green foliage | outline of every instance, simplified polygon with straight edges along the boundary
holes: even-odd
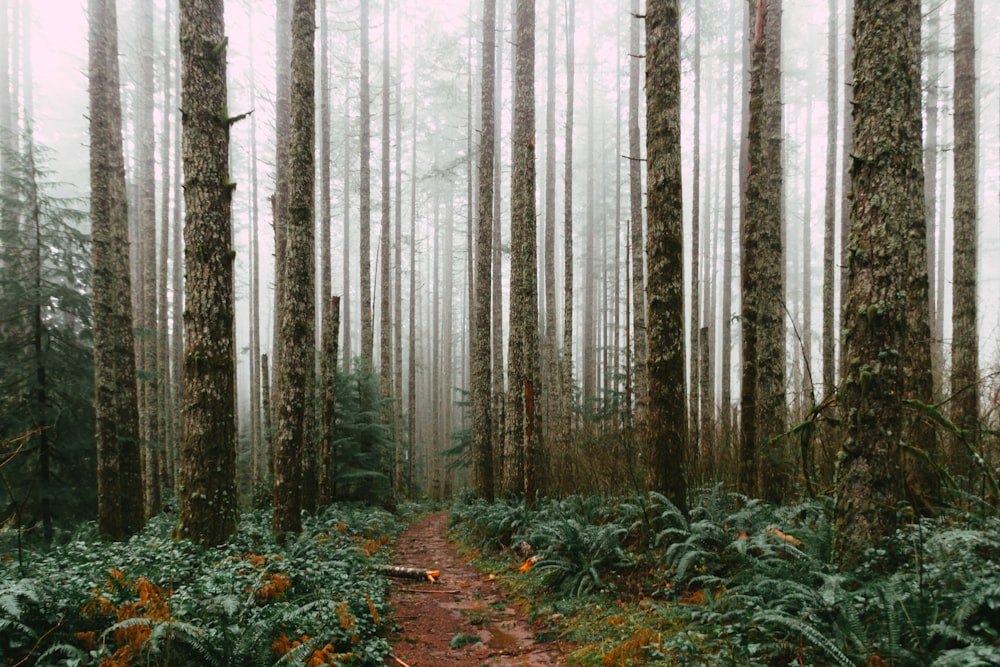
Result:
[[[382,422],[382,415],[389,410],[393,399],[379,396],[378,379],[364,359],[356,358],[350,373],[338,373],[336,383],[336,418],[334,448],[334,497],[343,500],[372,500],[392,496],[388,473],[395,445],[390,426]]]
[[[502,549],[526,540],[535,550],[539,560],[523,574],[511,575],[514,587],[527,587],[538,599],[537,613],[562,619],[552,631],[581,643],[573,659],[580,665],[855,665],[1000,665],[1000,529],[1000,517],[984,514],[947,513],[915,522],[866,553],[856,571],[838,571],[831,563],[833,502],[828,497],[780,507],[728,492],[720,485],[699,490],[688,519],[658,493],[622,499],[574,497],[540,502],[532,509],[511,500],[490,504],[473,500],[456,505],[452,512],[453,534],[473,547],[507,555],[511,568],[523,560]]]
[[[248,665],[311,664],[381,665],[388,646],[382,635],[388,612],[385,580],[370,564],[387,560],[382,548],[402,526],[388,514],[376,510],[340,505],[307,519],[302,533],[282,547],[271,536],[267,511],[243,515],[239,531],[227,546],[205,550],[187,542],[170,540],[173,517],[156,517],[142,533],[123,543],[101,543],[88,533],[33,559],[22,571],[12,562],[0,564],[0,652],[22,665],[202,665],[232,667]]]
[[[17,221],[15,238],[0,238],[3,269],[0,273],[0,486],[0,524],[31,528],[41,524],[47,533],[94,515],[96,507],[94,440],[92,335],[90,296],[90,241],[83,232],[85,218],[78,201],[57,198],[44,165],[45,150],[36,146],[23,154],[10,148],[20,142],[7,140],[3,157],[5,188],[0,195],[0,207]],[[8,536],[0,535],[0,550]]]

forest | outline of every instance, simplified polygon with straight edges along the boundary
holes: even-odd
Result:
[[[973,0],[92,0],[77,3],[0,0],[0,665],[367,665],[532,664],[617,665],[1000,665],[1000,310],[989,296],[1000,277],[1000,50],[1000,5]],[[456,628],[408,635],[409,598],[455,595],[481,578],[494,586]],[[523,622],[524,637],[501,646],[506,610]],[[441,574],[435,559],[472,569]]]

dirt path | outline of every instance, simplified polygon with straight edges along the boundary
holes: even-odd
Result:
[[[536,644],[528,620],[505,601],[503,594],[496,585],[463,561],[447,539],[447,515],[438,513],[421,519],[400,535],[393,564],[440,571],[439,582],[391,579],[390,600],[395,608],[394,620],[402,629],[391,638],[393,649],[386,665],[417,667],[512,667],[516,666],[543,667],[562,664],[561,652],[556,644]],[[465,642],[465,646],[451,647]]]

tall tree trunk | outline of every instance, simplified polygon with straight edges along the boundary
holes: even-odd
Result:
[[[744,262],[741,278],[743,289],[743,347],[742,422],[741,487],[779,502],[789,487],[789,462],[785,459],[782,435],[785,423],[785,350],[783,262],[781,85],[780,80],[780,40],[781,0],[757,0],[751,76],[746,215],[741,253]]]
[[[635,414],[639,420],[643,419],[647,402],[646,377],[647,348],[645,314],[646,309],[645,274],[643,250],[642,153],[639,122],[640,110],[640,25],[641,18],[638,0],[632,0],[631,8],[632,18],[630,33],[630,50],[631,56],[629,76],[629,136],[631,236],[632,258],[632,310],[634,353],[633,359],[634,369],[633,389],[635,402]]]
[[[496,0],[485,0],[483,8],[483,34],[481,88],[481,124],[478,173],[479,185],[479,203],[475,255],[475,293],[471,347],[472,446],[476,495],[490,501],[494,496],[493,445],[491,415],[490,321],[491,309],[491,250],[493,219],[493,208],[495,133],[495,98]]]
[[[844,78],[843,125],[843,141],[841,161],[842,178],[840,232],[840,301],[839,306],[840,324],[837,328],[839,335],[838,355],[835,365],[836,374],[842,379],[847,371],[845,359],[846,338],[845,333],[846,321],[844,315],[850,284],[850,274],[848,268],[848,251],[850,244],[850,228],[851,192],[850,188],[854,125],[851,119],[853,112],[855,83],[854,66],[854,10],[855,0],[845,0]]]
[[[691,454],[699,451],[701,438],[699,414],[701,382],[701,328],[699,324],[700,306],[700,248],[701,232],[700,228],[701,208],[701,17],[701,0],[694,0],[694,24],[692,30],[694,41],[692,61],[694,84],[693,101],[694,105],[692,139],[692,174],[691,261],[690,323],[690,341],[688,347],[690,358],[691,379],[690,386],[690,434]]]
[[[156,212],[154,100],[154,66],[153,49],[141,49],[136,104],[137,117],[136,130],[137,155],[136,160],[136,176],[138,191],[138,223],[141,230],[139,241],[141,274],[138,322],[138,338],[140,355],[137,360],[140,398],[140,427],[144,468],[144,507],[148,517],[160,512],[160,476],[158,450],[161,445],[157,409],[158,378],[156,334],[157,315],[156,268]],[[142,43],[152,45],[154,33],[152,7],[150,3],[141,3],[138,36]]]
[[[847,292],[845,357],[850,360],[841,403],[845,414],[848,440],[840,455],[835,516],[834,561],[846,569],[860,561],[865,548],[894,532],[898,519],[896,504],[902,498],[900,438],[904,423],[905,345],[908,305],[909,261],[905,240],[918,219],[923,219],[923,176],[921,172],[920,0],[856,0],[853,28],[855,42],[851,230],[851,243],[848,252],[851,281]],[[920,301],[926,310],[926,292]]]
[[[533,500],[536,491],[540,438],[540,411],[535,410],[539,375],[538,346],[538,307],[535,213],[535,164],[534,51],[535,31],[534,0],[516,0],[516,11],[514,105],[514,125],[512,129],[511,230],[510,328],[508,362],[507,432],[511,448],[511,459],[507,472],[507,487]]]
[[[563,445],[569,444],[572,421],[573,365],[572,361],[573,341],[573,298],[574,276],[573,253],[573,144],[575,76],[575,0],[568,0],[567,5],[566,32],[566,96],[567,102],[566,110],[564,150],[565,159],[564,170],[564,273],[562,364],[560,395],[561,429],[563,433]]]
[[[823,316],[822,361],[823,396],[830,396],[834,391],[838,380],[834,360],[836,333],[834,298],[835,292],[835,257],[837,154],[837,128],[839,117],[837,104],[838,66],[837,42],[838,38],[838,15],[837,0],[829,0],[827,59],[827,140],[825,172],[824,227],[824,244],[822,310]]]
[[[587,144],[585,218],[583,270],[583,301],[582,306],[583,316],[581,342],[581,395],[582,407],[586,410],[595,409],[597,373],[596,349],[595,294],[595,169],[594,146],[595,142],[594,85],[596,65],[592,56],[587,69]],[[591,10],[591,27],[590,34],[594,37],[593,10]]]
[[[89,115],[91,200],[90,209],[92,246],[96,437],[98,470],[98,531],[112,539],[120,540],[140,530],[144,520],[139,444],[137,393],[132,323],[131,284],[129,272],[121,270],[129,264],[127,233],[128,220],[122,138],[122,119],[120,106],[117,25],[114,0],[90,0],[89,7]],[[0,91],[0,98],[6,98],[6,89]]]
[[[184,251],[182,209],[183,198],[182,189],[182,112],[174,114],[174,132],[172,190],[176,194],[171,218],[172,244],[174,251],[174,258],[171,269],[172,300],[171,305],[171,390],[173,398],[173,410],[171,418],[179,431],[176,438],[177,442],[173,455],[174,483],[174,495],[179,496],[179,485],[181,461],[181,444],[183,437],[184,346]],[[180,108],[182,91],[179,38],[173,43],[178,75],[174,89],[175,108]]]
[[[273,455],[266,443],[270,441],[270,435],[265,433],[262,421],[262,401],[260,323],[259,187],[257,165],[257,133],[256,114],[250,114],[250,259],[251,264],[250,287],[250,377],[251,449],[254,455],[251,482],[254,507],[264,507],[270,497]],[[250,108],[256,108],[256,87],[251,83],[250,92]],[[254,81],[253,49],[251,45],[250,52],[250,80]],[[252,10],[247,15],[252,21]]]
[[[291,0],[276,0],[275,27],[276,79],[275,102],[275,190],[272,202],[272,218],[274,241],[274,291],[272,345],[272,367],[274,371],[275,394],[280,394],[282,356],[281,343],[281,313],[284,309],[286,279],[285,275],[288,216],[289,176],[288,161],[290,114],[290,80]],[[272,414],[272,420],[277,423],[277,414]],[[279,409],[276,401],[271,407],[275,410]]]
[[[157,282],[157,304],[156,345],[157,365],[159,372],[157,394],[157,416],[162,445],[157,452],[162,476],[160,488],[169,487],[174,478],[173,453],[177,445],[173,421],[170,417],[173,411],[171,396],[171,374],[169,348],[168,269],[171,230],[169,209],[171,200],[170,176],[171,146],[171,101],[172,89],[171,82],[172,38],[171,21],[173,13],[173,3],[166,2],[163,26],[164,34],[161,133],[160,137],[161,153],[161,190]]]
[[[731,386],[732,364],[732,322],[733,316],[732,293],[733,282],[734,182],[734,136],[737,131],[734,121],[734,112],[737,102],[734,92],[735,86],[737,50],[736,45],[736,16],[740,0],[734,0],[729,13],[728,42],[730,54],[726,90],[727,109],[726,117],[725,210],[724,217],[723,248],[721,378],[720,404],[721,408],[721,435],[717,446],[724,451],[717,451],[714,458],[717,462],[732,440],[732,393]]]
[[[318,501],[321,507],[326,506],[334,500],[335,480],[334,476],[336,461],[335,431],[336,417],[336,386],[340,316],[339,310],[340,296],[329,296],[330,304],[324,308],[325,312],[322,329],[320,425],[319,448],[317,459]]]
[[[930,405],[934,399],[934,382],[932,370],[932,335],[931,331],[928,264],[927,256],[928,228],[924,210],[923,137],[922,128],[920,34],[920,0],[914,0],[918,6],[916,12],[916,65],[913,71],[917,78],[916,114],[918,145],[917,165],[920,178],[919,186],[920,212],[907,219],[909,223],[905,231],[907,269],[905,315],[907,326],[904,332],[904,344],[901,348],[905,398]],[[932,466],[918,457],[907,457],[903,460],[906,490],[913,505],[927,511],[938,495],[937,471]],[[915,412],[909,412],[906,416],[902,438],[904,442],[934,457],[937,449],[937,433],[931,422]]]
[[[393,384],[397,400],[393,404],[393,425],[396,434],[397,448],[394,492],[397,497],[403,497],[405,480],[403,468],[405,461],[405,453],[402,446],[403,347],[402,340],[403,323],[402,318],[402,128],[403,118],[402,95],[402,74],[401,21],[402,11],[396,11],[396,55],[400,72],[396,80],[396,105],[397,114],[395,128],[395,166],[396,170],[395,193],[394,253],[393,280],[393,314],[394,344],[393,361],[394,373]]]
[[[648,360],[649,412],[645,420],[652,456],[654,488],[665,495],[682,513],[687,514],[687,487],[685,465],[687,438],[687,417],[685,387],[685,373],[683,281],[683,219],[680,147],[680,29],[679,4],[677,0],[649,0],[647,7],[646,84],[648,111],[647,133],[649,234],[646,248],[650,272],[648,287],[649,320],[648,337],[650,354]]]
[[[361,0],[360,72],[360,238],[359,256],[360,265],[361,355],[370,364],[373,360],[373,321],[371,279],[371,136],[369,38],[369,0]]]
[[[382,98],[381,149],[381,218],[379,262],[380,266],[380,348],[379,361],[380,391],[382,398],[394,396],[392,382],[392,321],[391,288],[392,271],[391,240],[390,165],[390,59],[389,36],[389,0],[383,0]],[[391,404],[387,404],[382,416],[383,423],[392,424]]]
[[[929,306],[931,313],[932,329],[943,314],[936,309],[936,286],[933,279],[937,265],[935,236],[938,146],[939,82],[940,16],[943,8],[939,5],[929,9],[929,18],[927,52],[927,70],[925,78],[925,102],[924,115],[927,120],[924,147],[924,185],[925,215],[927,222],[927,267],[929,279]],[[941,388],[943,383],[943,342],[937,335],[932,338],[932,368],[935,392],[935,403],[942,398]]]
[[[556,137],[555,112],[557,91],[556,82],[556,50],[557,0],[548,0],[545,131],[544,238],[544,318],[542,370],[543,377],[547,379],[544,395],[545,440],[550,450],[559,426],[559,398],[560,392],[558,347],[556,281]]]
[[[342,319],[343,341],[341,357],[343,355],[343,371],[348,374],[351,370],[352,354],[351,264],[350,260],[351,240],[350,234],[351,226],[350,220],[351,208],[350,198],[351,190],[351,174],[350,163],[351,153],[349,146],[351,120],[350,115],[350,106],[348,101],[345,105],[344,128],[344,156],[343,169],[344,179],[342,197],[343,195],[343,286]]]
[[[180,28],[184,163],[186,306],[185,312],[184,395],[184,432],[181,456],[178,535],[201,545],[220,545],[235,531],[237,515],[235,393],[235,361],[231,203],[234,184],[228,180],[229,128],[234,121],[227,116],[226,51],[222,0],[181,0]]]
[[[977,237],[978,203],[976,89],[975,17],[974,0],[957,0],[955,8],[954,161],[955,187],[954,198],[953,305],[952,328],[953,333],[951,385],[953,394],[952,413],[954,423],[966,433],[964,447],[956,453],[957,470],[971,480],[975,472],[971,449],[976,446],[979,417],[977,309]]]
[[[491,277],[492,291],[492,310],[491,314],[492,326],[491,354],[492,360],[493,427],[494,457],[494,481],[495,491],[501,491],[505,485],[502,454],[505,441],[505,402],[506,398],[504,377],[503,329],[502,240],[501,210],[502,188],[501,150],[495,150],[500,145],[502,121],[501,114],[495,113],[495,124],[494,181]],[[504,39],[498,39],[497,44],[496,85],[494,94],[495,100],[502,100],[503,57]],[[500,0],[497,16],[505,16],[504,0]]]
[[[16,262],[15,254],[12,249],[20,227],[17,210],[14,178],[15,170],[9,163],[15,155],[17,130],[14,112],[17,98],[11,91],[12,85],[16,87],[16,68],[13,69],[15,76],[11,77],[10,49],[12,45],[5,43],[0,48],[0,160],[4,166],[0,174],[0,193],[2,197],[0,204],[0,238],[1,266],[8,267]],[[17,32],[16,26],[12,31],[8,16],[7,1],[0,8],[0,32],[6,39]]]
[[[413,476],[415,463],[417,430],[416,397],[416,279],[417,275],[416,264],[416,219],[417,215],[416,198],[417,143],[416,139],[417,123],[418,96],[414,93],[411,147],[411,159],[410,224],[409,232],[410,240],[409,267],[409,323],[407,386],[407,454],[406,477],[406,497],[412,500],[414,496],[414,481]],[[414,67],[414,91],[416,91],[417,72]]]
[[[315,313],[314,224],[313,220],[315,181],[314,166],[314,79],[315,0],[294,0],[292,15],[292,33],[289,147],[289,188],[286,263],[285,308],[279,315],[281,322],[282,363],[280,367],[278,421],[275,445],[275,470],[273,531],[280,536],[301,531],[301,509],[305,508],[306,486],[315,482],[306,478],[303,460],[314,455],[306,449],[310,439],[307,431],[312,422],[308,415],[313,409],[311,389],[314,385],[315,367]]]
[[[803,206],[802,239],[802,266],[801,271],[802,279],[801,354],[804,362],[802,372],[803,389],[808,408],[815,404],[815,395],[811,371],[812,345],[812,179],[806,178],[802,186],[804,199]],[[813,125],[812,121],[813,107],[813,97],[810,89],[807,93],[806,113],[805,174],[812,174]],[[794,418],[799,419],[801,415],[797,413]]]

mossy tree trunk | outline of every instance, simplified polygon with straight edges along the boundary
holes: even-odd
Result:
[[[481,139],[479,149],[479,199],[478,224],[476,232],[473,320],[471,346],[472,447],[474,463],[474,476],[476,492],[479,497],[492,499],[494,494],[493,445],[493,430],[491,415],[491,364],[490,353],[491,277],[493,209],[495,130],[495,58],[496,0],[485,0],[483,8],[483,28],[481,91]]]
[[[851,222],[848,255],[849,282],[845,317],[847,365],[841,400],[848,436],[840,454],[836,496],[834,560],[844,568],[857,564],[865,548],[892,534],[897,525],[897,503],[903,496],[900,450],[904,421],[903,408],[905,373],[903,350],[907,337],[908,233],[924,213],[923,193],[920,60],[920,0],[857,0],[854,7],[854,82]]]
[[[312,442],[309,432],[314,422],[313,393],[315,374],[315,326],[314,191],[315,187],[314,126],[315,119],[314,66],[315,0],[295,0],[292,9],[292,33],[288,183],[289,187],[284,309],[278,314],[281,321],[281,364],[279,368],[278,421],[275,442],[275,469],[273,531],[280,536],[301,531],[301,509],[307,509],[309,486],[315,486],[315,479],[307,479],[310,468],[304,460],[315,455],[308,449]]]
[[[650,0],[647,5],[646,24],[646,59],[648,188],[647,195],[649,224],[646,251],[649,267],[648,297],[649,317],[647,321],[649,410],[645,421],[647,437],[651,446],[654,488],[662,493],[683,512],[687,514],[687,484],[685,467],[688,427],[685,386],[683,220],[681,163],[680,90],[680,21],[678,0]]]
[[[228,180],[229,128],[232,121],[227,110],[226,49],[222,0],[182,0],[180,4],[180,25],[185,226],[184,404],[179,489],[180,513],[177,534],[203,546],[223,543],[236,529],[237,514],[236,461],[234,306],[233,299],[233,252],[231,228],[231,200],[235,185]]]
[[[510,490],[533,499],[536,489],[540,439],[539,427],[541,411],[535,409],[539,398],[539,361],[535,194],[535,149],[534,60],[535,21],[534,0],[516,0],[516,35],[514,96],[514,124],[512,129],[513,161],[511,184],[511,248],[510,327],[508,362],[508,398],[506,408],[506,424],[510,458],[506,463],[506,486]]]

